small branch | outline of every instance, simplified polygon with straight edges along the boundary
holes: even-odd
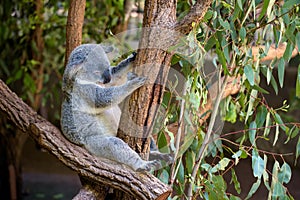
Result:
[[[211,136],[213,132],[213,128],[218,111],[219,106],[225,90],[227,83],[227,76],[223,79],[224,80],[217,83],[223,86],[220,88],[222,89],[218,90],[218,94],[216,98],[216,100],[213,106],[214,106],[214,110],[213,108],[211,119],[208,128],[207,132],[205,135],[205,137],[197,156],[193,170],[191,175],[191,179],[187,186],[187,199],[191,200],[192,199],[192,195],[193,183],[195,179],[200,166],[200,165],[209,143],[210,143]]]
[[[212,0],[197,0],[195,4],[191,7],[191,9],[188,14],[183,17],[183,19],[182,19],[176,23],[175,24],[173,28],[175,28],[173,29],[182,33],[182,34],[186,34],[190,32],[192,29],[193,28],[192,25],[193,22],[197,24],[198,24],[201,19],[202,21],[202,19],[206,13],[212,2]]]
[[[0,111],[20,129],[24,132],[28,133],[43,148],[47,150],[67,166],[75,171],[82,177],[84,177],[94,182],[103,184],[116,189],[121,190],[139,199],[149,200],[150,199],[166,199],[171,192],[171,188],[161,182],[155,177],[148,173],[138,173],[125,166],[100,158],[96,158],[84,149],[72,143],[65,139],[59,130],[49,122],[36,113],[35,111],[26,104],[0,80]]]

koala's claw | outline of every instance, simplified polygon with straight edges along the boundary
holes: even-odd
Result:
[[[128,60],[131,62],[135,60],[137,53],[136,52],[132,52],[132,54],[128,56]]]

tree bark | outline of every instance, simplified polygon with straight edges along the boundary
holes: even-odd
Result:
[[[70,54],[74,48],[81,44],[82,40],[82,29],[84,21],[84,16],[85,10],[86,0],[71,0],[70,2],[70,6],[68,11],[68,15],[66,29],[66,47],[65,62],[65,66],[66,64]]]
[[[176,21],[176,1],[164,1],[146,0],[145,4],[143,24],[143,30],[139,46],[136,63],[135,64],[137,73],[147,77],[148,79],[146,85],[140,88],[132,94],[130,98],[125,103],[118,132],[118,136],[126,142],[146,159],[149,151],[149,140],[148,138],[152,131],[153,123],[158,107],[162,100],[164,88],[171,61],[172,53],[167,51],[168,47],[175,44],[178,39],[178,36],[182,33],[187,34],[192,28],[192,22],[199,22],[203,17],[211,2],[211,0],[206,1],[198,0],[187,15],[180,21]],[[132,129],[133,124],[138,129]],[[129,118],[131,123],[127,123]]]
[[[72,144],[66,139],[63,136],[59,130],[49,122],[39,115],[20,99],[17,95],[10,91],[8,87],[0,79],[0,110],[6,118],[13,122],[20,130],[29,134],[40,146],[48,151],[56,157],[67,166],[77,172],[80,176],[92,181],[98,183],[123,191],[134,196],[138,199],[165,199],[170,194],[171,190],[168,186],[160,182],[157,178],[150,174],[145,174],[136,172],[125,166],[120,165],[101,158],[96,158],[84,149],[74,144]]]

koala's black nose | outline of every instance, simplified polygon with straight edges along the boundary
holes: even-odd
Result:
[[[103,83],[104,84],[109,83],[111,80],[111,74],[109,70],[110,69],[106,69],[103,73],[102,75]]]

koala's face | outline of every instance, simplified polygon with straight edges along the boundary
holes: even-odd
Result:
[[[73,50],[70,56],[68,64],[66,68],[64,76],[64,80],[68,80],[70,84],[72,82],[71,80],[79,79],[93,82],[97,82],[106,83],[110,82],[111,77],[107,70],[109,69],[110,65],[109,61],[105,52],[101,45],[93,44],[85,44],[79,46]]]

